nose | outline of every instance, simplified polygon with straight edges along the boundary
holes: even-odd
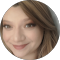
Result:
[[[18,28],[14,30],[13,39],[14,42],[20,42],[25,40],[25,36],[23,30]]]

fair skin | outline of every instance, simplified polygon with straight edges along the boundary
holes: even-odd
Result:
[[[37,58],[37,54],[38,50],[37,50],[39,46],[41,43],[43,36],[43,28],[42,28],[37,25],[25,14],[21,8],[22,7],[17,6],[19,7],[11,7],[5,14],[3,18],[3,39],[7,46],[8,46],[15,56],[16,56],[23,59],[36,59]],[[19,49],[15,49],[13,45],[18,45],[16,46],[23,45],[25,44],[26,46],[25,47],[20,49],[20,46],[19,48],[18,46]]]

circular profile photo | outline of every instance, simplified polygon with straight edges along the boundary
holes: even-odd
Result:
[[[4,45],[7,49],[7,50],[13,54],[15,56],[19,58],[24,59],[30,60],[37,59],[41,58],[45,56],[49,53],[50,53],[57,43],[57,42],[59,38],[59,32],[57,27],[58,23],[58,19],[55,20],[53,17],[55,14],[53,12],[48,6],[41,2],[37,1],[31,1],[27,0],[29,1],[22,1],[15,4],[8,9],[4,15],[1,22],[1,38]]]

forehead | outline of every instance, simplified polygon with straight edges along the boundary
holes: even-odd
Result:
[[[28,18],[28,17],[24,12],[20,6],[16,7],[12,7],[7,11],[3,17],[3,20],[14,21],[20,20],[18,21],[23,20]]]

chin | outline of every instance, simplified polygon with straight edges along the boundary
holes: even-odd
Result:
[[[16,57],[21,58],[24,56],[19,54],[14,54]]]
[[[25,55],[26,54],[20,53],[16,53],[18,52],[14,53],[15,56],[19,58],[23,58]]]

